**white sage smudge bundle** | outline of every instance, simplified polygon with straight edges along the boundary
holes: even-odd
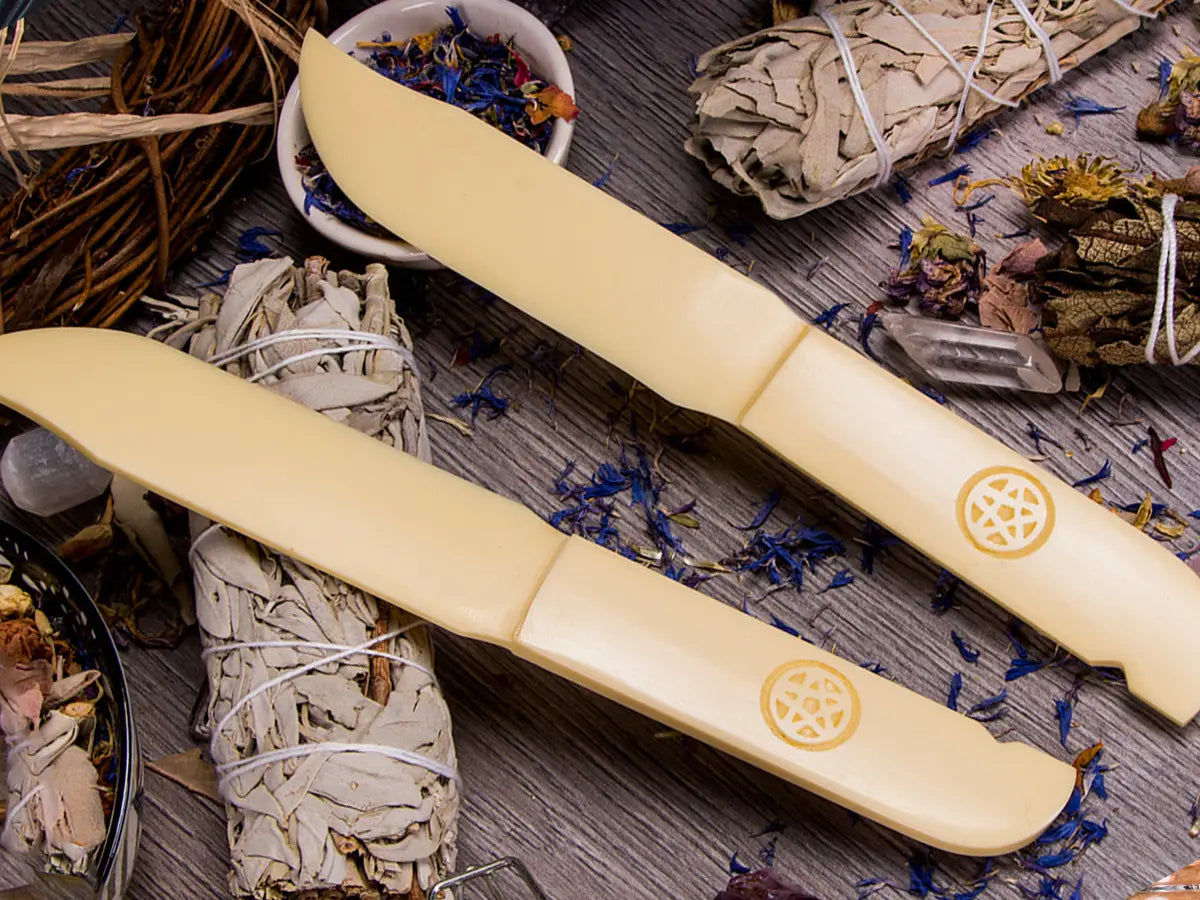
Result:
[[[693,133],[685,145],[689,153],[705,162],[715,180],[740,195],[758,197],[768,215],[778,219],[795,217],[885,181],[892,168],[910,167],[948,146],[994,111],[1015,103],[1062,72],[1080,64],[1137,28],[1142,18],[1167,5],[1159,0],[1049,0],[1027,5],[1024,0],[864,0],[841,3],[760,31],[711,50],[699,60],[700,75],[690,89],[697,97]]]
[[[226,802],[232,861],[231,888],[235,897],[417,898],[453,868],[459,798],[448,710],[432,673],[432,648],[428,632],[406,614],[346,584],[202,519],[194,523],[192,559],[197,611],[208,669],[214,758]],[[299,269],[286,259],[265,260],[235,268],[223,298],[209,293],[171,332],[166,341],[294,400],[426,461],[429,451],[410,336],[394,310],[383,265],[370,265],[365,275],[328,271],[325,259],[311,258]],[[279,453],[304,453],[280,434]]]

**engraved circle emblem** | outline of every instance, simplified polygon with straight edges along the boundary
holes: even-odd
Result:
[[[958,520],[963,533],[978,550],[999,557],[1019,557],[1032,553],[1045,543],[1053,529],[1055,514],[1052,498],[1041,482],[1032,475],[1014,467],[994,467],[980,471],[970,478],[960,492],[957,507]]]
[[[761,701],[764,717],[774,733],[788,743],[805,750],[818,751],[833,749],[848,740],[858,727],[860,715],[860,701],[856,691],[848,679],[834,668],[818,661],[798,660],[783,664],[769,676],[763,688]]]

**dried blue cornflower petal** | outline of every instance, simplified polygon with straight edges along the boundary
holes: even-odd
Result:
[[[1078,851],[1068,847],[1055,852],[1042,855],[1028,862],[1028,867],[1039,871],[1043,871],[1064,866],[1074,860],[1078,856]]]
[[[1169,507],[1167,503],[1152,502],[1151,505],[1151,518],[1156,518],[1162,515]],[[1130,503],[1119,507],[1126,512],[1138,512],[1141,508],[1141,503]]]
[[[1075,835],[1080,827],[1079,822],[1072,817],[1062,822],[1052,826],[1036,839],[1037,845],[1043,845],[1067,841]]]
[[[954,153],[964,153],[974,148],[983,141],[989,138],[994,134],[997,133],[995,129],[987,128],[979,128],[962,137],[959,141],[955,149]]]
[[[847,586],[853,583],[855,579],[854,574],[848,569],[843,569],[834,575],[830,582],[820,593]]]
[[[1158,64],[1158,79],[1160,90],[1160,99],[1166,97],[1169,87],[1170,77],[1173,65],[1167,58],[1161,58]]]
[[[1001,234],[998,236],[1003,239],[1014,239],[1028,236],[1031,232],[1031,228],[1025,227],[1013,232]]]
[[[1082,801],[1082,794],[1080,789],[1076,786],[1073,790],[1064,809],[1063,814],[1070,816],[1075,816],[1079,813]]]
[[[1101,842],[1108,837],[1109,832],[1106,819],[1099,822],[1091,820],[1083,820],[1080,825],[1078,836],[1079,846],[1081,851],[1093,844]]]
[[[1006,635],[1011,645],[1016,656],[1022,659],[1027,659],[1029,655],[1021,629],[1020,623],[1015,619],[1010,619],[1006,631]]]
[[[1112,473],[1111,463],[1109,459],[1105,459],[1104,463],[1098,471],[1094,474],[1078,480],[1072,483],[1072,487],[1076,488],[1089,486],[1110,477]]]
[[[729,868],[729,872],[732,874],[745,874],[751,871],[750,867],[741,862],[736,852],[730,857]]]
[[[1064,446],[1054,438],[1044,432],[1032,421],[1027,421],[1027,427],[1028,433],[1034,442],[1035,452],[1039,454],[1043,453],[1042,441],[1048,443],[1062,450]]]
[[[776,615],[771,613],[770,620],[771,624],[776,628],[795,637],[800,637],[801,633],[798,629],[788,624]]]
[[[926,384],[917,388],[921,393],[929,397],[939,404],[945,406],[948,402],[944,394],[932,387],[931,385]]]
[[[1067,749],[1067,741],[1069,734],[1073,717],[1073,698],[1069,697],[1055,701],[1055,717],[1058,723],[1060,742],[1063,747]]]
[[[272,248],[261,240],[262,237],[271,236],[281,236],[280,231],[262,226],[254,226],[242,232],[238,237],[237,258],[244,263],[258,260],[269,256],[274,252]]]
[[[932,894],[936,897],[944,892],[935,884],[934,879],[936,864],[928,854],[918,853],[908,858],[908,865],[910,882],[908,892],[916,896],[923,898]]]
[[[742,530],[755,530],[759,528],[763,525],[780,502],[781,496],[781,488],[774,488],[763,503],[759,508],[754,517],[748,525],[738,527]]]
[[[613,158],[603,173],[596,179],[592,183],[594,187],[599,188],[605,187],[612,177],[614,173],[616,164],[620,154],[616,154]]]
[[[1148,438],[1138,439],[1133,445],[1131,452],[1135,455],[1150,443]]]
[[[805,568],[813,571],[817,563],[831,557],[842,555],[845,549],[841,541],[819,528],[804,525],[803,520],[797,519],[793,524],[774,534],[759,530],[747,544],[722,562],[737,571],[761,572],[766,574],[771,584],[791,583],[798,592],[802,587]]]
[[[929,181],[928,185],[932,187],[955,181],[961,177],[970,175],[972,170],[969,165],[963,164],[948,172]]]
[[[963,687],[963,677],[962,673],[955,673],[952,677],[948,693],[946,704],[949,709],[957,711],[960,693]]]
[[[992,713],[1002,704],[1007,700],[1007,688],[1001,690],[998,694],[983,699],[975,704],[967,711],[967,715],[971,717],[975,717]],[[986,722],[989,719],[979,719]]]
[[[847,303],[837,303],[824,310],[813,319],[813,323],[822,326],[828,331],[832,326],[841,312],[851,304]]]
[[[960,211],[968,213],[974,212],[987,205],[995,199],[996,195],[994,194],[988,194],[973,203],[959,207]]]
[[[1124,110],[1126,106],[1108,106],[1087,98],[1075,95],[1069,95],[1067,101],[1063,104],[1062,111],[1069,114],[1074,115],[1077,127],[1082,116],[1112,114]]]
[[[892,186],[902,204],[906,204],[910,202],[913,196],[913,192],[908,178],[903,175],[897,175],[893,181]]]
[[[973,647],[955,631],[951,630],[951,638],[963,659],[967,662],[972,663],[977,663],[982,652]]]
[[[939,573],[930,601],[930,609],[936,615],[942,615],[956,606],[957,591],[961,583],[959,579],[947,570],[943,568]]]
[[[1018,657],[1011,660],[1010,666],[1005,675],[1005,681],[1010,682],[1043,669],[1048,665],[1048,661],[1032,659],[1023,657]]]
[[[882,675],[888,671],[886,667],[881,662],[870,660],[859,663],[860,667],[877,675]]]
[[[1037,888],[1033,889],[1024,886],[1020,887],[1022,894],[1031,900],[1062,900],[1061,890],[1067,883],[1061,879],[1057,879],[1050,876],[1043,876]]]
[[[227,285],[231,277],[233,269],[231,268],[223,271],[217,278],[206,282],[195,285],[196,289]]]
[[[975,212],[970,212],[967,214],[968,232],[971,237],[976,236],[979,223],[982,219]]]
[[[1081,875],[1078,880],[1075,887],[1072,892],[1066,900],[1082,900],[1082,890],[1083,876]]]
[[[911,254],[911,249],[914,236],[914,232],[909,226],[903,225],[899,233],[898,243],[899,253],[899,267],[903,269],[909,265]]]
[[[684,222],[664,222],[660,225],[666,229],[676,235],[685,235],[702,230],[706,226],[692,224]]]
[[[490,384],[498,376],[511,369],[511,365],[506,364],[497,367],[481,380],[474,390],[462,393],[451,398],[450,403],[455,408],[470,408],[472,424],[476,421],[480,411],[486,408],[489,412],[488,419],[495,419],[505,415],[511,404],[511,399],[496,395]]]
[[[862,546],[860,568],[867,574],[873,574],[876,558],[881,558],[886,553],[887,549],[900,543],[900,539],[880,526],[876,522],[868,520],[864,525],[857,542]]]

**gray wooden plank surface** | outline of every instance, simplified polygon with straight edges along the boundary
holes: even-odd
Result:
[[[821,898],[852,898],[859,878],[883,877],[904,885],[911,842],[745,765],[490,647],[440,635],[439,671],[451,707],[466,790],[460,836],[464,864],[511,853],[524,859],[553,898],[707,898],[726,881],[731,854],[755,862],[771,822],[785,825],[775,848],[778,866]],[[1189,163],[1172,148],[1136,144],[1131,137],[1137,108],[1154,95],[1157,60],[1200,45],[1189,7],[1153,24],[1040,94],[1029,107],[997,118],[998,132],[965,157],[931,161],[912,177],[917,196],[905,207],[888,191],[862,195],[794,222],[775,223],[724,195],[680,149],[689,121],[689,56],[744,32],[767,14],[765,2],[708,0],[580,0],[563,28],[576,42],[570,57],[583,110],[569,167],[588,180],[598,177],[619,153],[607,191],[657,220],[700,222],[719,203],[717,223],[687,238],[711,250],[721,246],[808,318],[837,301],[865,309],[894,261],[896,231],[928,211],[962,228],[947,187],[924,187],[927,180],[966,160],[980,177],[1012,172],[1036,153],[1103,152],[1164,175],[1180,174]],[[622,401],[609,384],[630,380],[587,352],[569,365],[550,411],[545,378],[530,373],[527,357],[540,344],[570,356],[574,345],[499,301],[490,303],[450,274],[415,278],[398,273],[392,285],[411,311],[429,410],[454,415],[447,402],[502,362],[515,367],[497,386],[518,402],[509,416],[479,422],[469,438],[442,424],[431,425],[436,464],[548,514],[556,507],[550,483],[569,458],[585,473],[617,454],[632,411],[668,485],[663,502],[696,501],[702,528],[685,538],[695,556],[712,558],[739,546],[757,503],[775,486],[784,493],[775,524],[803,514],[853,543],[862,519],[742,434],[671,409],[643,390],[614,425]],[[1119,768],[1109,777],[1110,801],[1096,804],[1112,835],[1063,872],[1071,880],[1085,874],[1083,897],[1120,898],[1200,855],[1200,844],[1187,838],[1187,808],[1200,786],[1200,726],[1172,727],[1116,687],[1089,684],[1082,690],[1068,752],[1059,746],[1053,704],[1071,685],[1065,673],[1051,670],[1011,684],[1011,715],[993,727],[1065,759],[1099,739]],[[927,608],[938,567],[902,546],[845,589],[817,594],[840,564],[826,564],[801,592],[778,592],[752,606],[758,617],[778,616],[851,660],[880,660],[895,680],[940,701],[954,672],[966,669],[965,697],[975,700],[1000,690],[1009,655],[1004,611],[964,588],[960,607],[938,619]],[[1183,511],[1200,507],[1200,480],[1192,435],[1200,410],[1200,372],[1143,368],[1118,374],[1105,397],[1079,416],[1080,396],[1009,395],[981,389],[945,389],[951,409],[1025,454],[1034,452],[1025,430],[1030,420],[1074,450],[1073,459],[1057,452],[1044,464],[1073,481],[1112,459],[1105,496],[1133,502],[1146,490]],[[225,897],[226,841],[221,810],[149,774],[143,847],[131,898]],[[174,280],[183,291],[227,267],[239,231],[262,223],[282,230],[279,249],[296,257],[324,252],[340,265],[362,265],[322,241],[292,211],[270,163],[256,169],[212,240]],[[187,747],[187,715],[203,673],[194,639],[174,652],[130,650],[126,654],[145,753],[152,758]],[[124,6],[115,0],[51,4],[32,23],[37,35],[63,38],[106,29]],[[1124,395],[1160,433],[1181,439],[1170,459],[1176,489],[1164,490],[1146,453],[1130,453],[1143,428],[1110,426]],[[1071,92],[1128,108],[1115,116],[1068,123],[1065,137],[1047,135],[1034,117],[1050,120]],[[1017,199],[1003,194],[984,211],[980,240],[995,261],[1010,243],[992,236],[1027,224]],[[505,339],[497,355],[462,368],[448,365],[459,337],[474,331]],[[763,594],[763,582],[725,577],[700,590],[731,604]],[[963,663],[949,640],[953,628],[984,650],[977,667]],[[554,252],[554,231],[530,236],[530,258]],[[941,855],[950,877],[971,874],[976,863]],[[725,225],[743,218],[755,227],[743,246]],[[853,344],[856,329],[848,310],[833,332]],[[339,20],[367,4],[332,4]],[[989,896],[1018,896],[1016,885],[997,884]],[[461,565],[489,565],[466,549]],[[822,257],[829,260],[811,279],[805,273]],[[854,550],[844,564],[859,571]]]

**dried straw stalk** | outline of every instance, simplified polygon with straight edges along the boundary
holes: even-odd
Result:
[[[4,94],[73,99],[96,95],[96,77],[62,79],[40,89],[12,81],[13,76],[66,69],[85,63],[111,62],[102,113],[74,112],[58,116],[8,116],[11,129],[1,129],[6,149],[22,143],[28,149],[69,148],[0,206],[0,331],[52,325],[111,326],[141,295],[164,284],[171,266],[189,252],[214,223],[214,213],[246,166],[270,153],[274,105],[293,71],[301,33],[324,16],[324,0],[171,0],[139,16],[136,36],[100,36],[73,42],[41,42],[20,46],[4,81]]]

